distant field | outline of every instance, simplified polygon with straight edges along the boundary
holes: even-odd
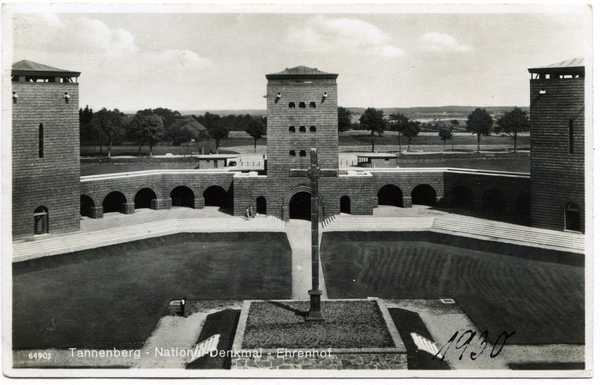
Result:
[[[494,339],[503,332],[516,332],[507,343],[516,344],[583,344],[585,333],[584,275],[583,256],[525,248],[514,245],[504,246],[504,251],[496,243],[429,233],[329,233],[323,234],[321,254],[329,298],[362,298],[369,297],[392,298],[453,298],[482,332],[487,330]],[[560,264],[556,261],[569,261],[575,265]]]
[[[362,131],[349,131],[339,134],[339,144],[341,152],[346,147],[360,147],[362,151],[370,150],[372,140],[375,144],[375,150],[380,152],[393,150],[398,152],[398,133],[386,132],[381,137],[377,135],[371,137],[370,133]],[[201,153],[203,148],[205,154],[217,152],[214,140],[209,140],[190,145],[173,146],[167,145],[158,145],[153,147],[153,155],[164,155],[168,153],[176,155],[185,155]],[[436,132],[423,132],[411,141],[411,151],[431,151],[438,152],[444,150],[444,144]],[[219,153],[231,153],[230,148],[245,147],[253,150],[254,140],[243,132],[231,133],[231,137],[222,141],[219,148]],[[482,149],[491,150],[512,150],[514,144],[513,139],[507,136],[492,135],[481,138]],[[453,147],[457,150],[476,150],[477,140],[476,136],[463,132],[455,134],[454,140],[448,140],[445,149],[450,151]],[[126,155],[133,156],[138,156],[138,147],[134,145],[120,145],[112,147],[112,156],[119,156]],[[100,153],[100,146],[81,145],[81,156],[106,156],[108,151],[105,145]],[[517,143],[518,149],[530,149],[530,136],[526,134],[519,137]],[[408,151],[408,139],[401,137],[402,151]],[[257,146],[265,146],[267,142],[266,137],[257,141]],[[142,155],[149,155],[149,147],[145,145],[142,149]]]

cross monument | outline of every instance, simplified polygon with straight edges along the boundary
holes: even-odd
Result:
[[[338,177],[338,170],[334,169],[323,169],[318,168],[317,155],[317,149],[311,148],[311,167],[307,170],[290,169],[290,177],[308,177],[311,182],[311,248],[312,270],[312,289],[308,292],[310,296],[310,309],[306,321],[324,321],[321,311],[321,296],[322,292],[319,288],[319,236],[318,189],[318,179],[321,177]]]

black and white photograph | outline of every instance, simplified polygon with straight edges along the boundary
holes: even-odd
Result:
[[[588,378],[592,376],[593,250],[592,5],[476,5],[406,4],[320,5],[8,4],[2,9],[2,278],[3,372],[5,377],[236,378]]]

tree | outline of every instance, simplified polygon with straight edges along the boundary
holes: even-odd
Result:
[[[420,131],[420,122],[410,120],[407,126],[404,126],[404,128],[402,132],[402,135],[408,138],[408,151],[410,151],[410,147],[412,140],[412,138],[416,137],[419,133]]]
[[[470,114],[469,114],[466,122],[466,126],[467,131],[477,135],[477,151],[480,152],[480,142],[481,136],[487,136],[490,134],[494,121],[493,119],[485,109],[477,108]]]
[[[257,140],[261,139],[267,133],[266,126],[262,120],[255,119],[251,119],[246,126],[245,132],[249,135],[254,139],[254,152],[256,153]]]
[[[374,141],[373,136],[376,131],[380,137],[385,129],[385,122],[383,117],[384,115],[382,110],[377,110],[374,108],[367,108],[361,116],[359,120],[360,121],[361,129],[371,131],[372,150],[374,153]]]
[[[451,129],[443,128],[441,130],[440,128],[439,134],[440,138],[444,141],[444,151],[446,148],[446,140],[448,140],[452,138],[453,134]]]
[[[114,141],[115,142],[125,135],[125,126],[123,120],[124,114],[117,109],[111,111],[103,108],[94,114],[95,125],[106,139],[108,150],[108,157],[111,157],[111,152]]]
[[[134,117],[128,127],[128,137],[131,139],[136,141],[138,145],[138,156],[141,156],[141,148],[146,141],[150,148],[150,156],[152,156],[153,150],[153,146],[161,140],[165,136],[165,131],[163,121],[157,114],[148,114],[146,109],[143,111],[139,111]]]
[[[389,119],[390,125],[390,131],[398,131],[398,136],[399,154],[401,154],[401,141],[402,133],[405,128],[409,123],[409,119],[404,114],[396,113],[395,114],[391,114]]]
[[[494,129],[494,133],[506,133],[514,139],[514,152],[517,152],[517,137],[519,132],[527,132],[530,128],[529,118],[527,112],[515,106],[512,110],[506,113],[496,121],[497,125]]]
[[[455,126],[459,126],[460,122],[458,120],[454,119],[450,121],[451,125]]]
[[[352,127],[352,113],[349,109],[339,106],[338,107],[338,132],[344,132],[351,129]]]
[[[223,125],[219,123],[216,123],[207,128],[208,133],[215,141],[216,149],[216,153],[218,153],[218,150],[221,140],[227,139],[229,134],[229,130]]]

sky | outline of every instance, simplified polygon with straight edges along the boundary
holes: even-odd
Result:
[[[182,111],[265,109],[266,75],[300,65],[338,74],[338,104],[347,107],[372,107],[381,108],[452,105],[467,106],[529,106],[529,76],[527,69],[582,56],[591,64],[591,12],[585,5],[573,6],[436,6],[419,7],[399,5],[355,7],[242,7],[103,7],[8,8],[11,18],[4,20],[4,46],[12,46],[11,63],[25,59],[68,70],[80,71],[80,104],[97,110],[104,107],[128,112],[159,107]]]

